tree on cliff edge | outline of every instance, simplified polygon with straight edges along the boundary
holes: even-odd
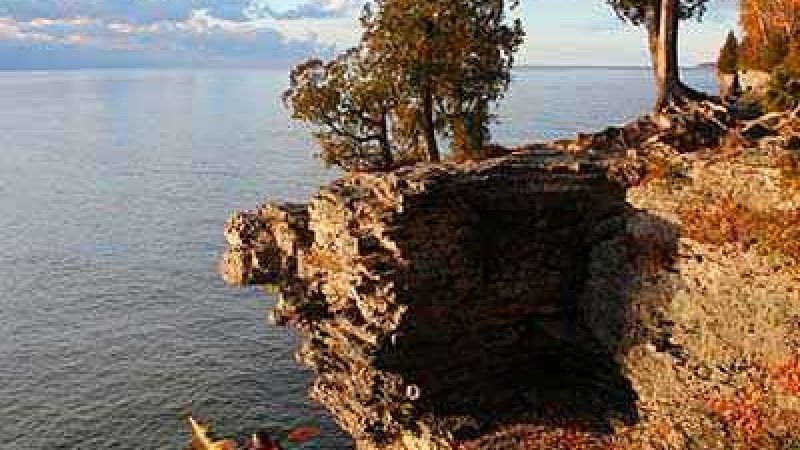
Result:
[[[700,19],[704,14],[708,0],[606,0],[620,18],[636,26],[645,26],[648,33],[648,43],[657,86],[657,94],[656,109],[663,109],[672,102],[687,99],[693,99],[704,98],[702,94],[686,86],[680,79],[678,56],[678,37],[680,20],[695,18]]]
[[[323,160],[330,165],[336,165],[347,170],[357,170],[369,167],[392,165],[394,158],[394,149],[389,139],[390,112],[396,106],[393,100],[391,85],[360,57],[358,49],[351,49],[329,62],[313,59],[295,67],[290,74],[290,87],[283,95],[284,103],[291,109],[293,118],[312,124],[315,128],[314,135],[321,147]]]
[[[520,21],[507,21],[507,12],[518,5],[518,1],[496,0],[376,0],[363,12],[362,21],[365,31],[359,46],[330,62],[311,60],[292,70],[290,87],[284,95],[284,103],[292,109],[294,118],[313,124],[326,161],[348,169],[379,168],[389,167],[396,159],[438,161],[440,157],[439,143],[441,137],[449,137],[456,155],[477,156],[487,142],[491,103],[499,100],[508,89],[514,54],[521,44],[524,35]]]
[[[443,133],[452,139],[453,153],[468,156],[480,151],[488,139],[489,104],[500,99],[509,87],[513,56],[521,44],[524,34],[520,21],[508,22],[505,14],[518,6],[519,1],[490,0],[376,0],[373,7],[367,9],[362,19],[365,31],[362,43],[370,58],[375,58],[396,76],[395,82],[401,97],[415,100],[429,160],[437,160],[439,156],[437,134]]]

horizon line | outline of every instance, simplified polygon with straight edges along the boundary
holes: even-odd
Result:
[[[0,72],[48,72],[94,70],[276,70],[291,69],[294,65],[213,65],[203,66],[179,65],[171,66],[149,65],[114,66],[93,66],[89,65],[82,67],[0,67]],[[521,64],[516,66],[511,70],[548,69],[594,69],[639,70],[653,70],[651,65],[615,65],[571,64]],[[702,63],[691,65],[681,65],[680,69],[702,69],[712,67],[714,63]]]

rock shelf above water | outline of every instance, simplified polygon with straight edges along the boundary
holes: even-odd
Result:
[[[607,417],[626,409],[607,406],[633,402],[629,387],[615,371],[609,356],[595,343],[579,321],[579,298],[587,279],[591,249],[623,230],[626,207],[624,187],[609,178],[602,164],[552,151],[522,152],[479,163],[417,166],[379,174],[354,174],[341,179],[322,189],[306,208],[295,205],[268,205],[256,211],[234,214],[225,230],[229,246],[223,265],[227,280],[237,283],[277,282],[281,285],[280,300],[274,312],[277,321],[300,330],[303,341],[297,357],[318,374],[311,393],[364,448],[412,448],[416,441],[447,448],[455,441],[514,420],[519,413],[546,404],[557,390],[540,388],[560,381],[559,377],[579,379],[583,364],[608,365],[608,389],[598,390],[617,399],[603,398]],[[580,420],[581,411],[570,411],[571,419]]]

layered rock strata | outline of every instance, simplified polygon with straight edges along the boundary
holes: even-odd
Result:
[[[267,203],[255,211],[237,212],[227,222],[225,228],[225,237],[228,247],[220,264],[220,270],[226,282],[235,285],[253,285],[274,283],[293,277],[296,273],[298,251],[309,246],[312,238],[308,225],[308,213],[305,205]]]
[[[634,397],[603,347],[597,345],[581,324],[578,300],[589,275],[591,250],[622,230],[627,209],[624,187],[608,178],[604,166],[588,160],[549,152],[526,152],[479,163],[413,167],[380,174],[350,175],[321,190],[307,208],[270,206],[233,216],[226,229],[230,249],[225,259],[229,281],[250,283],[281,281],[280,299],[274,313],[277,321],[297,328],[304,339],[297,358],[317,373],[311,396],[325,406],[362,448],[413,448],[418,445],[447,448],[470,437],[552,407],[576,406],[557,415],[566,420],[607,420],[615,414],[627,415]],[[594,394],[601,410],[583,411]],[[585,398],[568,400],[553,396],[583,393]],[[605,373],[597,387],[597,371]]]
[[[516,154],[485,162],[407,168],[388,173],[351,175],[322,190],[309,206],[271,205],[232,217],[226,230],[230,247],[224,266],[229,280],[236,283],[279,283],[281,295],[274,319],[299,329],[304,343],[297,356],[318,373],[312,396],[328,408],[361,448],[401,449],[710,448],[790,448],[800,442],[800,262],[796,248],[800,199],[799,109],[742,123],[708,102],[644,117],[626,126],[559,142],[532,145]]]

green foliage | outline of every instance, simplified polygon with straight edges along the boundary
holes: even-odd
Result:
[[[451,137],[454,153],[478,153],[489,139],[490,104],[500,100],[509,87],[514,54],[522,43],[524,34],[520,21],[508,21],[507,13],[518,5],[518,1],[492,0],[377,0],[366,8],[361,20],[365,31],[359,46],[331,62],[309,61],[292,70],[290,88],[283,97],[296,118],[314,125],[326,160],[332,164],[351,169],[388,166],[396,159],[438,159],[437,137]]]
[[[732,74],[736,73],[738,66],[738,41],[733,31],[730,31],[723,46],[720,51],[717,64],[717,68],[720,73],[727,74]]]
[[[294,119],[304,121],[316,127],[314,134],[322,149],[322,157],[327,164],[339,166],[348,170],[358,170],[392,164],[392,153],[388,139],[388,116],[393,105],[392,86],[375,73],[375,68],[371,67],[360,58],[358,50],[353,49],[326,63],[316,59],[307,61],[293,69],[290,75],[290,87],[284,95],[284,103],[292,110]]]
[[[764,99],[764,107],[769,111],[784,111],[796,108],[800,105],[800,71],[784,65],[777,68],[773,71],[770,79]]]
[[[521,44],[524,33],[519,20],[509,23],[506,19],[507,8],[504,0],[429,0],[422,2],[415,0],[377,0],[374,12],[370,11],[362,20],[365,30],[363,42],[371,57],[379,58],[397,77],[398,90],[403,97],[420,99],[422,105],[429,96],[435,105],[435,117],[432,121],[437,131],[452,138],[456,153],[481,149],[488,139],[489,104],[500,99],[509,87],[514,53]],[[513,2],[510,7],[515,8],[518,2]]]
[[[655,25],[654,20],[658,15],[657,12],[660,8],[661,0],[606,0],[615,12],[619,18],[636,26],[645,25],[650,27]],[[706,11],[708,0],[681,0],[679,5],[680,9],[679,13],[679,17],[684,20],[694,18],[701,19]]]

